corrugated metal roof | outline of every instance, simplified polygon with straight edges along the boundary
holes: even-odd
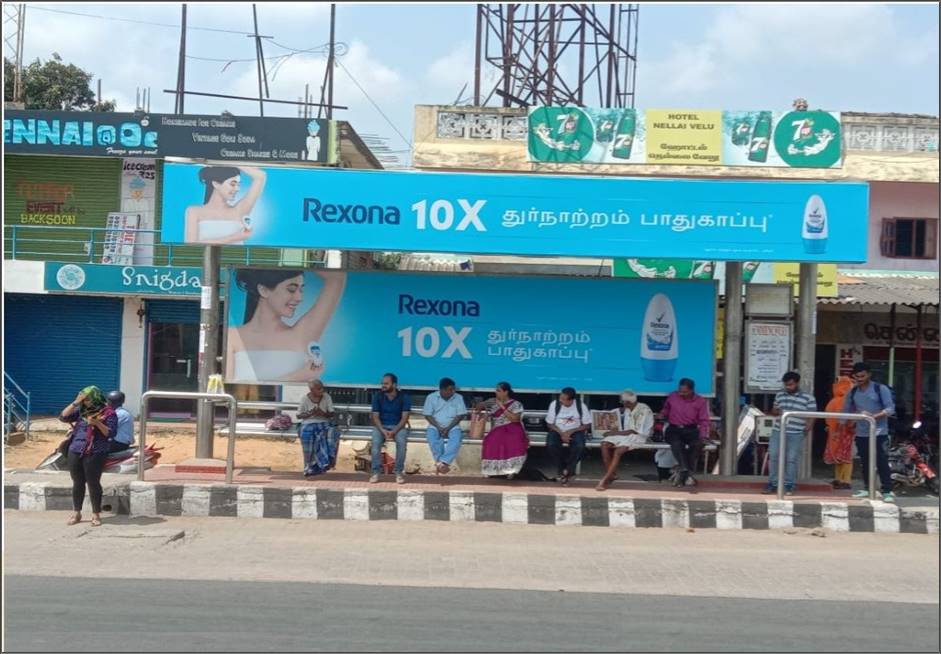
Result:
[[[820,298],[819,302],[825,304],[863,304],[880,305],[903,304],[924,304],[939,305],[939,280],[937,276],[891,276],[851,275],[840,273],[838,277],[838,298]]]

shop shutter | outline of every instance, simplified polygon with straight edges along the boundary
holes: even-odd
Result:
[[[23,155],[5,155],[4,160],[4,213],[5,257],[12,258],[12,226],[17,225],[17,258],[34,260],[89,261],[84,245],[90,238],[90,232],[60,229],[55,227],[82,227],[105,228],[108,212],[120,211],[120,185],[122,162],[121,157],[105,158]],[[96,263],[100,262],[103,234],[99,232],[96,236]],[[28,208],[27,203],[30,199],[35,203],[46,203],[45,207]],[[37,220],[47,224],[34,225]]]
[[[23,389],[31,394],[31,407],[34,414],[57,414],[84,386],[95,385],[107,392],[119,388],[123,299],[116,298],[59,295],[5,294],[4,334],[6,359],[3,368]]]
[[[200,308],[199,301],[169,300],[149,300],[145,300],[148,320],[152,323],[200,324]]]

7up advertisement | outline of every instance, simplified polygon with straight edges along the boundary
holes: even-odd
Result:
[[[827,111],[777,112],[768,110],[748,111],[675,109],[604,109],[567,106],[530,108],[528,149],[530,161],[549,163],[638,164],[814,168],[833,168],[842,166],[841,114]]]

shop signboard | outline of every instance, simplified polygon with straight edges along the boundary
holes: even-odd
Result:
[[[230,195],[210,184],[232,172],[212,166],[168,162],[164,167],[162,242],[284,247],[586,257],[666,256],[699,260],[865,262],[869,187],[864,183],[837,183],[662,179],[624,179],[528,175],[363,171],[278,167],[241,171],[238,189]]]
[[[601,108],[566,106],[552,107],[540,106],[529,109],[528,153],[530,161],[543,163],[632,164],[812,168],[838,168],[842,166],[842,131],[840,113],[824,111],[732,111],[728,110]]]
[[[319,119],[253,117],[223,115],[189,115],[134,113],[11,110],[4,112],[3,123],[4,145],[6,154],[28,154],[135,157],[179,157],[225,161],[256,162],[306,162],[328,164],[336,162],[335,122]]]
[[[458,274],[353,272],[242,268],[230,270],[225,366],[226,382],[255,384],[300,383],[319,377],[333,386],[377,386],[384,372],[394,372],[405,387],[437,388],[438,379],[448,376],[465,389],[489,390],[504,379],[520,390],[549,392],[573,385],[579,392],[614,393],[628,387],[647,395],[664,395],[675,390],[679,378],[692,377],[705,395],[714,394],[714,332],[716,301],[714,282],[631,281],[593,278],[470,276]]]
[[[44,286],[47,292],[57,293],[68,292],[87,294],[96,294],[146,296],[199,296],[201,268],[192,267],[144,266],[46,262]]]

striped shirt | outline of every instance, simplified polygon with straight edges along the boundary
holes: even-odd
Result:
[[[775,396],[774,407],[782,413],[789,411],[817,411],[817,406],[816,400],[812,394],[804,392],[799,392],[792,394],[785,391],[781,391]],[[787,430],[788,434],[798,435],[802,434],[806,427],[807,418],[793,418],[788,421]]]

